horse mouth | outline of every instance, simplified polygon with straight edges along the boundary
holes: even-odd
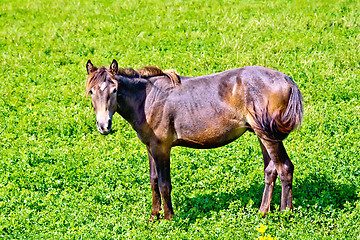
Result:
[[[108,135],[111,131],[112,130],[99,130],[100,134],[104,135]]]

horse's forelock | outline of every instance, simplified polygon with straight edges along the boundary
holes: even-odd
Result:
[[[93,87],[101,84],[104,82],[105,82],[109,77],[112,81],[114,77],[109,68],[105,67],[100,67],[102,68],[97,69],[97,71],[90,73],[87,79],[86,86],[86,95],[88,95]]]

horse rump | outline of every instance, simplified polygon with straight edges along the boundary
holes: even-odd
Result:
[[[269,103],[264,109],[260,109],[253,106],[253,112],[252,116],[255,124],[251,126],[255,131],[259,137],[269,141],[281,141],[285,139],[291,131],[300,126],[303,114],[303,110],[302,97],[301,93],[296,85],[291,86],[291,91],[286,110],[282,111],[279,109],[272,112],[269,111]]]

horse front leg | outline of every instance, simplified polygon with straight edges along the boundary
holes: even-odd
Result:
[[[163,201],[164,211],[164,218],[168,220],[172,219],[174,215],[171,199],[171,191],[172,189],[170,173],[170,148],[159,145],[150,148],[152,157],[155,164],[156,171],[157,175],[158,184],[158,188]],[[158,202],[155,203],[158,204]]]
[[[262,143],[260,139],[259,140],[261,147],[264,163],[264,164],[265,186],[262,199],[261,205],[259,211],[261,211],[266,217],[266,213],[270,210],[270,205],[277,175],[276,168],[274,163],[271,159],[265,147]]]
[[[148,153],[150,172],[150,181],[152,192],[152,207],[150,220],[152,221],[156,221],[154,220],[159,219],[160,214],[159,212],[161,209],[161,197],[159,189],[158,181],[158,177],[156,167],[155,162],[152,156],[149,147],[148,149]]]
[[[294,166],[287,155],[286,151],[282,142],[273,142],[260,139],[260,140],[264,147],[271,160],[268,166],[269,167],[268,172],[269,176],[274,176],[270,174],[275,170],[271,167],[272,162],[280,179],[282,185],[281,204],[281,210],[293,209],[292,198],[292,186]],[[264,171],[267,172],[267,170]]]

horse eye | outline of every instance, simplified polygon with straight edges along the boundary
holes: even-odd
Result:
[[[114,95],[117,91],[117,89],[114,89],[113,91]]]
[[[89,94],[91,94],[92,96],[93,93],[91,89],[89,92]]]

